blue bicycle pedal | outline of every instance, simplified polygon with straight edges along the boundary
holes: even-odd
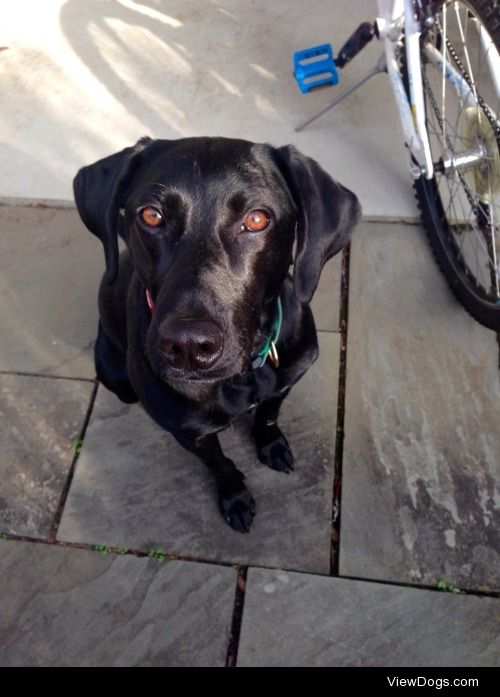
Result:
[[[332,48],[330,44],[325,44],[294,52],[293,57],[293,68],[294,76],[302,92],[305,94],[317,88],[329,85],[336,85],[339,81],[339,77],[333,54]]]

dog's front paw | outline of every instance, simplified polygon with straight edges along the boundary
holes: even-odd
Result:
[[[243,483],[244,476],[239,472],[229,478],[218,484],[219,506],[222,515],[228,524],[235,530],[239,532],[249,532],[255,515],[256,509],[255,501],[250,493]]]
[[[254,433],[257,447],[257,454],[260,461],[275,470],[287,473],[290,473],[294,468],[294,458],[287,440],[278,427],[274,425],[271,427],[267,428],[265,432]]]

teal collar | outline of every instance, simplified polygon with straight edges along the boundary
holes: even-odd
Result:
[[[274,367],[279,367],[279,359],[276,346],[281,329],[282,321],[282,306],[280,298],[278,296],[277,303],[277,312],[271,335],[268,338],[265,345],[258,353],[254,355],[251,361],[252,370],[263,366],[268,358],[269,357]]]

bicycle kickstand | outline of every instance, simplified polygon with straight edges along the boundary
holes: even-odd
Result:
[[[378,74],[386,71],[386,63],[385,54],[382,54],[374,67],[362,78],[353,84],[317,113],[306,121],[295,128],[295,132],[299,132],[339,103],[373,77]]]

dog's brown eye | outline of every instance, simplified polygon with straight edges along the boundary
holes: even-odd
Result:
[[[157,227],[161,225],[163,221],[163,217],[160,211],[156,208],[152,206],[147,206],[140,210],[139,214],[142,221],[149,227]]]
[[[241,227],[241,231],[258,232],[265,230],[268,226],[270,222],[270,217],[268,213],[264,210],[256,209],[247,214]]]

